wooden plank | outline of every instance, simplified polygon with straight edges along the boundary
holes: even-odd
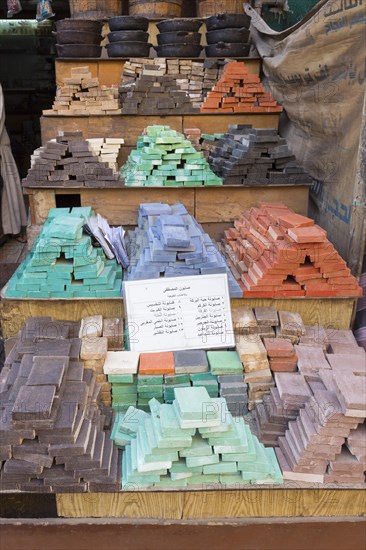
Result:
[[[32,214],[32,222],[35,224],[43,224],[47,218],[48,214],[50,208],[56,207],[55,195],[55,191],[50,189],[40,189],[35,193],[33,193],[32,201],[30,205]]]
[[[107,318],[118,317],[123,317],[124,313],[123,300],[118,298],[116,299],[77,299],[69,300],[47,299],[34,300],[30,299],[20,299],[18,300],[6,299],[1,296],[0,307],[0,319],[4,338],[16,336],[18,332],[25,323],[28,317],[35,316],[44,316],[45,312],[55,320],[73,320],[78,321],[86,316],[100,314]]]
[[[16,336],[26,319],[30,316],[42,316],[47,308],[47,314],[58,320],[80,320],[83,316],[100,314],[106,317],[122,317],[124,311],[122,298],[61,300],[57,299],[19,299],[5,298],[4,293],[6,286],[1,293],[1,312],[0,317],[4,338]],[[298,312],[306,325],[320,325],[340,329],[350,329],[353,307],[356,302],[356,298],[321,298],[261,299],[246,298],[248,299],[231,299],[231,305],[232,309],[243,306],[247,307],[270,306],[289,311]]]
[[[245,306],[253,308],[262,306],[269,307],[275,307],[279,310],[285,310],[299,313],[305,325],[318,325],[338,329],[350,329],[351,325],[352,315],[354,306],[357,300],[356,298],[308,298],[274,299],[257,299],[253,298],[231,299],[231,305],[232,309]]]
[[[244,114],[234,113],[232,114],[201,114],[183,115],[183,128],[199,128],[204,133],[226,133],[230,124],[250,124],[255,128],[278,128],[279,118],[279,113],[246,113]]]
[[[56,83],[58,86],[62,84],[63,78],[70,76],[71,71],[71,67],[89,66],[92,73],[93,77],[98,77],[101,85],[107,85],[109,86],[120,83],[124,65],[127,59],[122,58],[102,58],[98,59],[92,58],[91,59],[85,58],[66,59],[58,58],[55,63],[56,79]],[[261,66],[261,60],[258,58],[245,58],[247,59],[242,59],[247,67],[250,74],[259,74]],[[157,32],[156,26],[154,24],[154,32],[149,40],[151,42],[152,37],[156,36]]]
[[[30,206],[32,215],[32,223],[43,223],[47,216],[48,210],[56,204],[56,196],[62,194],[79,194],[82,206],[91,206],[115,225],[133,225],[137,223],[137,211],[140,203],[145,202],[165,201],[170,204],[179,201],[183,202],[191,214],[195,216],[198,222],[211,225],[212,233],[208,228],[208,233],[217,240],[222,237],[222,232],[245,210],[261,201],[282,201],[297,212],[301,214],[307,214],[308,194],[308,186],[267,186],[251,188],[242,186],[238,187],[228,186],[209,188],[200,187],[194,188],[146,187],[100,188],[26,188],[25,193],[32,197]]]
[[[182,131],[182,116],[148,116],[126,115],[102,115],[98,116],[41,116],[41,131],[43,144],[49,140],[55,138],[61,131],[81,131],[85,138],[99,137],[102,136],[124,138],[126,146],[130,146],[135,147],[138,138],[146,126],[157,124],[169,125],[171,128],[180,132]]]
[[[151,202],[164,202],[168,204],[173,204],[179,201],[183,202],[190,214],[194,215],[194,189],[184,188],[146,188],[125,188],[119,189],[83,189],[80,193],[82,206],[91,206],[98,213],[106,217],[111,225],[137,225],[137,219],[140,203]]]
[[[304,185],[288,186],[285,185],[281,186],[260,186],[250,187],[240,186],[238,187],[196,188],[196,220],[201,223],[222,222],[233,221],[237,218],[246,210],[262,201],[282,201],[290,208],[300,214],[307,215],[308,211],[308,205],[309,187]]]
[[[137,138],[148,125],[160,124],[169,125],[172,129],[182,132],[183,128],[194,127],[200,128],[202,132],[209,133],[226,132],[229,124],[250,124],[258,128],[278,128],[279,113],[236,114],[215,114],[211,115],[207,114],[167,116],[123,115],[68,116],[41,116],[41,127],[42,143],[44,144],[49,140],[55,138],[61,131],[82,131],[85,138],[98,137],[102,135],[110,137],[124,137],[126,146],[136,147]]]
[[[315,517],[360,516],[365,514],[363,489],[356,490],[319,488],[315,489],[251,489],[160,492],[143,492],[83,494],[56,494],[57,511],[59,517],[118,517],[135,519],[139,518],[168,520],[169,519],[230,519],[261,517]]]

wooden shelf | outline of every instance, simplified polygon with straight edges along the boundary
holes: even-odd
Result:
[[[108,318],[124,317],[124,306],[122,298],[106,298],[100,299],[96,298],[58,299],[47,298],[41,299],[34,299],[26,298],[22,299],[8,298],[4,297],[6,286],[1,291],[1,300],[0,304],[1,310],[0,317],[4,338],[15,337],[30,316],[44,316],[46,304],[47,314],[55,320],[71,320],[80,321],[84,316],[101,315]],[[313,298],[301,297],[288,299],[267,299],[237,298],[231,300],[231,306],[233,310],[239,307],[271,307],[299,313],[306,325],[319,325],[341,329],[350,329],[353,312],[357,298]]]
[[[57,206],[57,197],[63,195],[80,195],[80,206],[91,206],[98,213],[107,218],[111,225],[133,226],[137,224],[138,209],[141,203],[163,201],[172,204],[179,201],[185,205],[190,214],[194,216],[198,222],[203,224],[210,236],[216,239],[221,238],[223,230],[230,226],[243,212],[261,201],[281,201],[296,212],[304,215],[308,215],[308,207],[309,185],[284,185],[247,187],[243,186],[189,187],[131,187],[109,188],[24,188],[25,192],[29,198],[32,224],[43,224],[47,218],[49,209]]]
[[[49,140],[55,138],[61,131],[82,131],[84,138],[100,137],[101,136],[124,138],[124,148],[135,148],[137,139],[148,125],[161,124],[169,125],[173,129],[182,133],[185,128],[197,127],[204,133],[226,133],[229,124],[251,124],[256,128],[278,128],[280,113],[254,113],[242,114],[234,113],[232,114],[198,114],[176,115],[115,115],[65,116],[53,115],[41,117],[41,127],[42,143],[45,144]]]
[[[121,80],[122,73],[125,62],[131,58],[57,58],[55,61],[56,77],[56,84],[61,86],[63,78],[71,76],[71,67],[88,66],[93,77],[98,77],[100,84],[109,86],[114,85],[119,85]],[[259,74],[261,65],[260,58],[249,57],[251,58],[235,58],[235,60],[244,61],[248,68],[249,74]],[[190,58],[193,61],[204,61],[205,58]],[[224,58],[206,58],[212,60],[218,60]],[[189,59],[187,58],[180,58],[183,59]]]

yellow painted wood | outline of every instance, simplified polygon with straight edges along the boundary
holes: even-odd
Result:
[[[5,298],[4,293],[6,286],[1,293],[1,313],[0,317],[4,338],[15,337],[29,316],[43,316],[46,310],[48,315],[58,320],[79,320],[84,316],[100,314],[104,317],[122,317],[124,311],[122,298],[86,299],[21,299]],[[249,299],[231,299],[231,305],[232,309],[243,306],[247,307],[270,306],[285,310],[298,312],[306,325],[319,325],[341,329],[350,329],[353,309],[356,302],[356,298],[320,298],[262,299],[247,298]]]
[[[166,520],[171,519],[231,519],[257,517],[317,517],[360,516],[365,515],[365,489],[345,489],[311,488],[301,489],[293,488],[285,489],[254,489],[219,490],[193,491],[189,490],[160,492],[154,491],[121,493],[75,494],[62,494],[56,495],[58,517],[117,517],[133,519],[141,518]]]

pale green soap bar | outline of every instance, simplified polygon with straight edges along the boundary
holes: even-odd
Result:
[[[196,430],[194,428],[188,429],[181,429],[180,425],[173,406],[169,404],[163,404],[160,409],[160,426],[163,437],[173,437],[181,433],[184,437],[194,435]],[[193,439],[190,443],[193,444]]]
[[[187,457],[186,459],[186,463],[188,467],[204,466],[206,465],[219,463],[219,456],[216,454],[214,454],[209,456],[205,456]]]
[[[178,461],[173,463],[170,469],[170,473],[173,474],[185,473],[189,473],[193,475],[196,474],[201,474],[203,470],[202,466],[193,467],[189,468],[188,467],[185,460],[181,459]]]
[[[192,443],[192,437],[188,434],[182,433],[182,429],[177,436],[171,436],[167,437],[162,434],[159,418],[152,415],[152,421],[154,432],[157,442],[159,448],[180,447],[190,447]]]
[[[109,382],[113,384],[133,384],[134,382],[134,375],[132,374],[126,374],[124,375],[108,375],[107,377]]]
[[[221,462],[221,463],[203,466],[203,473],[206,474],[228,474],[235,473],[238,471],[238,467],[236,462]]]
[[[166,477],[162,477],[160,482],[155,483],[153,487],[183,487],[187,485],[187,480],[185,479],[173,480],[172,478]]]
[[[208,444],[206,440],[202,439],[202,437],[198,436],[194,436],[192,440],[192,444],[191,448],[187,449],[181,450],[179,454],[182,458],[190,457],[209,456],[213,454],[212,446]]]
[[[164,378],[163,380],[163,375],[138,375],[137,380],[138,385],[146,385],[150,384],[152,385],[163,384]]]
[[[187,479],[187,485],[195,485],[214,484],[219,483],[219,475],[215,474],[205,474],[207,475],[201,474],[203,475],[195,475]]]

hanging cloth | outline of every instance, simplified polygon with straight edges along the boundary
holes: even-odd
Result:
[[[26,225],[27,221],[26,211],[22,193],[22,189],[18,171],[11,149],[10,140],[5,127],[5,110],[3,92],[0,83],[0,172],[3,179],[3,188],[1,198],[2,218],[3,234],[11,234],[15,235],[20,233],[21,227]]]

